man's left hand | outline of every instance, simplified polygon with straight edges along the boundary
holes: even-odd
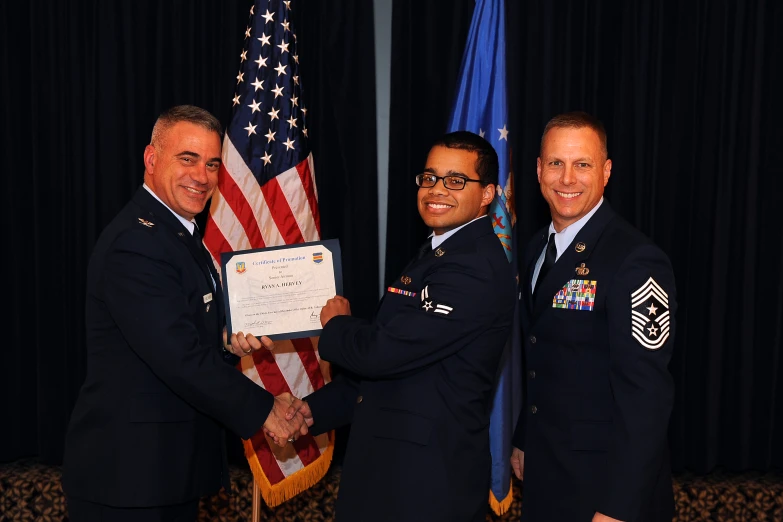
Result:
[[[241,332],[232,333],[230,343],[227,337],[227,331],[224,327],[223,334],[223,341],[228,351],[239,357],[250,355],[255,351],[262,349],[273,351],[275,347],[274,342],[266,336],[258,338],[251,334],[245,334]]]
[[[320,315],[320,321],[323,328],[331,318],[338,315],[351,315],[350,304],[348,300],[341,296],[338,295],[328,300],[322,309]]]

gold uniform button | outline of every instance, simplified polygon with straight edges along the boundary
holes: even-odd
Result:
[[[535,379],[536,377],[536,372],[534,370],[530,370],[528,373],[530,379]]]
[[[359,396],[358,396],[356,400],[357,404],[361,403],[363,401],[363,397],[361,395]]]
[[[530,340],[531,344],[535,344],[537,341],[536,337],[534,336],[530,336]]]
[[[536,414],[537,412],[538,411],[536,406],[534,405],[532,405],[530,410],[532,414]]]

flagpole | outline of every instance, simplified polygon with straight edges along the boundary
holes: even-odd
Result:
[[[260,489],[254,477],[253,484],[252,505],[252,509],[251,522],[260,522],[261,518],[260,517],[260,502],[261,496]]]

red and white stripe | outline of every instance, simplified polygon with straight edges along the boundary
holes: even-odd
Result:
[[[231,141],[226,134],[223,147],[223,160],[220,170],[218,186],[213,196],[204,236],[204,243],[219,270],[220,262],[219,253],[225,252],[314,241],[320,240],[320,220],[312,154],[297,165],[260,186]]]

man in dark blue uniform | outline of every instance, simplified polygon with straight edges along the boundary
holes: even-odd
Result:
[[[522,520],[526,522],[590,522],[621,521],[670,522],[673,515],[673,497],[667,439],[667,430],[674,394],[673,381],[667,369],[673,346],[676,307],[674,278],[669,259],[658,247],[614,212],[602,196],[613,166],[607,155],[606,134],[601,122],[586,113],[567,113],[551,119],[543,134],[537,172],[542,194],[550,206],[552,224],[535,235],[524,253],[522,305],[526,379],[525,405],[516,428],[511,463],[517,477],[523,479]]]
[[[233,368],[238,356],[249,355],[253,349],[272,348],[271,339],[233,334],[229,345],[223,334],[223,306],[218,276],[197,235],[194,217],[204,209],[217,184],[221,155],[221,126],[215,117],[198,107],[177,106],[160,115],[154,127],[151,142],[144,151],[144,184],[102,233],[94,249],[88,269],[86,314],[87,374],[70,421],[65,448],[63,484],[71,521],[196,521],[199,497],[229,487],[223,426],[248,439],[263,426],[277,433],[279,444],[295,434],[303,421],[299,416],[292,427],[284,417],[291,400],[277,399]]]
[[[336,521],[379,521],[476,522],[485,520],[490,485],[489,414],[494,382],[504,345],[510,334],[515,297],[515,280],[500,241],[495,234],[486,210],[494,198],[498,176],[497,154],[486,140],[467,131],[448,134],[431,148],[423,173],[417,176],[419,215],[434,232],[422,249],[387,290],[371,323],[350,316],[350,305],[342,296],[331,299],[321,311],[322,332],[319,344],[320,356],[345,370],[333,382],[297,403],[314,433],[321,433],[352,421],[336,508]]]

